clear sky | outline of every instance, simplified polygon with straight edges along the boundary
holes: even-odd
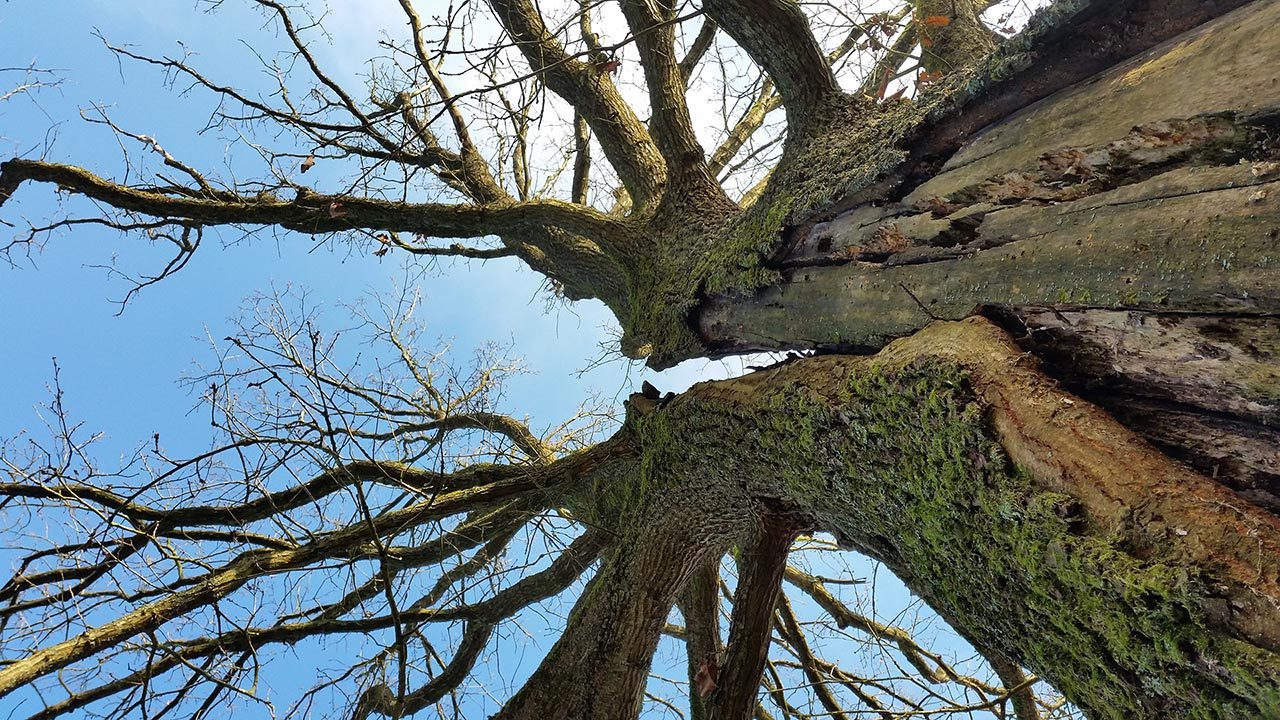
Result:
[[[241,240],[234,230],[210,239],[180,275],[145,290],[122,311],[117,302],[130,286],[103,268],[114,264],[127,273],[152,271],[168,259],[165,248],[137,237],[86,228],[52,237],[37,255],[14,252],[0,284],[0,333],[11,339],[0,355],[6,381],[0,388],[0,425],[11,428],[28,422],[33,405],[45,399],[53,355],[60,358],[68,401],[90,423],[110,428],[110,436],[126,444],[172,427],[174,410],[190,404],[173,382],[207,346],[203,336],[222,338],[243,297],[272,286],[301,285],[320,303],[354,302],[362,295],[416,279],[404,272],[402,257],[351,256],[345,248],[318,247],[306,236]],[[102,103],[120,126],[156,137],[169,151],[198,167],[226,168],[224,137],[214,132],[197,136],[214,105],[207,93],[162,87],[163,75],[151,68],[119,63],[92,33],[159,54],[181,52],[179,41],[198,53],[198,63],[213,73],[253,81],[254,71],[234,72],[247,66],[243,42],[276,41],[261,31],[262,17],[230,2],[212,17],[195,10],[190,2],[132,0],[112,2],[49,0],[5,3],[0,18],[0,65],[64,69],[62,86],[0,106],[0,149],[6,155],[37,155],[78,164],[112,177],[122,169],[120,146],[108,129],[81,121],[80,111]],[[643,371],[619,360],[578,378],[577,373],[598,356],[616,323],[606,309],[594,300],[548,310],[541,278],[513,259],[483,262],[445,262],[445,272],[417,280],[431,328],[464,355],[480,342],[512,343],[535,374],[512,380],[509,398],[538,423],[555,424],[592,390],[618,395],[638,387]],[[356,73],[369,48],[350,39],[376,37],[376,15],[366,3],[335,3],[333,27],[349,29],[318,52],[335,67]],[[4,220],[46,220],[57,197],[48,186],[29,185],[4,210]],[[655,381],[664,389],[677,389],[706,374],[724,374],[720,364],[699,361]]]
[[[306,287],[313,302],[331,307],[408,283],[418,286],[429,327],[461,357],[488,340],[511,345],[533,372],[510,380],[506,407],[529,415],[535,431],[561,422],[592,392],[620,401],[647,377],[663,390],[681,390],[695,380],[737,374],[743,364],[695,361],[658,376],[619,359],[579,373],[602,355],[602,344],[613,352],[616,323],[604,307],[593,301],[549,307],[541,278],[513,260],[445,263],[444,272],[422,275],[407,270],[394,252],[383,258],[322,245],[297,234],[243,239],[231,229],[205,238],[205,245],[178,275],[145,290],[122,309],[117,303],[130,286],[107,268],[133,274],[153,270],[167,260],[164,248],[140,238],[88,227],[53,235],[38,253],[11,252],[11,266],[0,267],[0,438],[39,427],[56,356],[67,407],[87,428],[107,434],[98,451],[105,456],[123,455],[158,432],[173,455],[196,453],[208,444],[207,421],[188,412],[198,402],[177,381],[197,361],[210,359],[209,341],[227,336],[245,298],[269,288]],[[166,149],[199,168],[239,168],[242,157],[228,157],[228,136],[216,131],[199,133],[214,106],[210,95],[167,80],[153,68],[118,62],[95,35],[154,54],[190,52],[215,76],[250,84],[266,81],[246,48],[278,43],[259,13],[245,11],[245,3],[227,2],[213,16],[191,0],[10,0],[0,4],[0,68],[33,66],[56,70],[62,84],[0,104],[0,156],[27,156],[74,163],[110,177],[123,177],[122,147],[108,129],[80,119],[100,103],[119,126],[155,137]],[[350,77],[361,71],[385,20],[396,17],[393,2],[331,2],[334,41],[312,49],[337,74]],[[47,185],[27,185],[0,213],[18,229],[0,226],[0,243],[17,236],[27,219],[37,224],[58,214],[61,198]],[[880,611],[891,617],[903,608],[906,597],[899,589],[882,597]],[[0,73],[0,93],[22,81],[22,73]],[[496,661],[521,666],[520,649]],[[316,183],[336,182],[317,167]],[[874,572],[869,563],[859,562],[858,573]],[[304,685],[307,677],[283,680]]]

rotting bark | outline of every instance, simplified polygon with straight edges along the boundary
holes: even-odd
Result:
[[[1108,309],[1023,307],[1015,310],[993,307],[983,311],[1016,336],[1020,345],[1042,359],[1046,372],[1066,383],[1074,392],[1104,408],[1165,452],[1237,491],[1245,499],[1280,516],[1280,338],[1280,325],[1274,316],[1251,317],[1234,314],[1117,311]]]
[[[1276,146],[1280,91],[1269,70],[1280,58],[1268,29],[1280,22],[1280,4],[1255,3],[1054,96],[982,132],[951,158],[940,173],[893,202],[865,203],[819,223],[798,226],[773,262],[783,280],[747,299],[728,294],[708,299],[697,316],[706,344],[723,352],[777,348],[872,349],[915,330],[935,317],[958,318],[970,314],[976,305],[1029,306],[1082,305],[1140,310],[1160,309],[1262,315],[1280,310],[1276,269],[1280,216],[1280,146]]]

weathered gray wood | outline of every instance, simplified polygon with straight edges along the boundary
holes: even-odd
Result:
[[[1280,45],[1276,34],[1280,24],[1280,2],[1266,1],[1251,4],[1151,50],[1103,74],[1038,103],[977,135],[947,162],[942,173],[915,189],[907,198],[907,204],[937,196],[943,197],[992,177],[1037,167],[1040,156],[1063,147],[1098,145],[1124,137],[1132,127],[1147,123],[1226,111],[1249,112],[1280,105]]]
[[[873,348],[914,331],[936,317],[959,319],[984,304],[1158,308],[1255,314],[1280,311],[1280,181],[1255,176],[1250,166],[1178,170],[1132,186],[1057,206],[1021,206],[988,214],[974,243],[990,247],[962,258],[905,266],[853,262],[835,266],[802,268],[789,271],[788,281],[765,290],[750,299],[718,298],[708,303],[699,315],[701,333],[726,350],[797,348]]]
[[[1019,308],[1011,324],[1023,338],[1022,345],[1038,354],[1052,374],[1085,383],[1092,388],[1148,397],[1256,423],[1280,427],[1280,321],[1270,317],[1245,318],[1228,316],[1079,309]]]
[[[1191,411],[1173,405],[1114,395],[1109,403],[1104,395],[1093,394],[1118,420],[1172,457],[1189,465],[1195,470],[1224,484],[1253,504],[1280,516],[1280,431],[1227,417]]]
[[[1102,74],[1065,90],[982,132],[947,164],[950,169],[918,188],[900,204],[866,204],[810,228],[796,228],[791,247],[776,260],[784,280],[749,297],[711,297],[695,318],[706,344],[722,352],[786,348],[874,349],[937,318],[961,318],[981,305],[1048,305],[1262,314],[1280,312],[1280,85],[1279,0],[1259,0]]]

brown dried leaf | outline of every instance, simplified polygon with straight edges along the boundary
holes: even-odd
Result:
[[[301,173],[305,173],[312,168],[315,164],[315,160],[314,155],[309,154],[300,165],[300,169]]]
[[[343,217],[347,215],[347,212],[338,201],[332,201],[329,206],[328,211],[330,217],[335,219]]]
[[[1253,164],[1251,170],[1252,174],[1257,178],[1262,179],[1267,179],[1280,174],[1280,161],[1261,161]]]
[[[703,661],[694,677],[694,682],[695,688],[701,698],[706,698],[716,689],[720,672],[720,668],[713,659],[708,659]]]

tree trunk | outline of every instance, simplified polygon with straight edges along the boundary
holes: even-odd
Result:
[[[1169,717],[1254,718],[1280,714],[1280,520],[1219,484],[1167,458],[1095,406],[1060,389],[1006,334],[987,320],[973,318],[961,323],[937,323],[870,358],[823,356],[787,363],[731,381],[704,384],[635,420],[645,455],[653,467],[678,467],[682,485],[697,476],[723,485],[704,492],[703,518],[726,518],[725,507],[760,518],[780,507],[882,561],[974,643],[1041,673],[1095,718]]]
[[[719,353],[769,349],[869,352],[935,319],[958,319],[979,311],[1015,335],[1024,348],[1044,359],[1046,372],[1111,412],[1152,443],[1273,512],[1280,508],[1280,323],[1280,86],[1273,72],[1280,60],[1272,29],[1280,25],[1280,2],[1254,2],[1015,113],[975,134],[930,177],[862,191],[862,204],[840,206],[787,229],[788,240],[769,263],[782,280],[745,298],[735,293],[710,297],[700,308],[695,322],[705,343]]]
[[[705,343],[724,352],[779,348],[868,349],[913,332],[935,317],[964,318],[978,305],[1080,307],[1151,311],[1172,308],[1233,318],[1270,315],[1280,311],[1277,239],[1280,234],[1280,143],[1280,86],[1273,71],[1280,59],[1273,29],[1280,25],[1280,2],[1256,2],[1038,103],[976,134],[927,181],[893,187],[835,215],[821,212],[789,229],[790,239],[770,263],[783,280],[745,300],[733,294],[710,298],[696,319]]]
[[[1029,72],[1002,84],[967,109],[911,133],[894,124],[910,115],[824,99],[825,132],[810,116],[760,201],[732,225],[723,246],[767,247],[769,229],[781,225],[783,239],[760,268],[733,267],[713,277],[691,323],[711,354],[790,349],[879,354],[870,359],[831,355],[799,360],[733,381],[702,385],[667,405],[648,404],[635,421],[651,463],[681,469],[682,481],[725,476],[721,493],[759,519],[778,506],[884,562],[977,646],[1037,672],[1095,718],[1280,718],[1280,362],[1280,87],[1273,69],[1280,65],[1280,1],[1249,4],[1178,37],[1168,38],[1240,3],[1201,4],[1161,16],[1149,3],[1086,4],[1073,48],[1094,61],[1135,45],[1144,52],[1050,96]],[[1041,70],[1064,78],[1079,70],[1046,53]],[[744,295],[732,275],[777,278]],[[946,28],[922,3],[918,23]],[[861,121],[842,137],[838,120]]]
[[[1259,718],[1280,714],[1280,519],[1223,485],[1167,457],[1099,408],[1061,388],[1013,338],[987,319],[935,323],[871,357],[826,355],[787,362],[732,380],[700,384],[673,400],[634,396],[623,433],[640,454],[635,472],[584,488],[584,501],[614,517],[621,537],[571,615],[568,628],[531,679],[503,710],[500,718],[632,718],[638,713],[649,663],[668,612],[679,598],[707,656],[718,645],[703,615],[715,581],[707,566],[735,543],[746,551],[721,685],[696,706],[701,717],[743,717],[749,710],[768,639],[766,613],[774,606],[786,542],[800,526],[832,533],[843,544],[881,560],[976,646],[1044,676],[1094,718]]]
[[[764,265],[780,279],[751,293],[714,292],[693,312],[696,331],[712,353],[789,349],[880,354],[871,359],[828,356],[804,359],[726,383],[703,385],[645,418],[680,439],[682,460],[695,445],[693,469],[727,474],[753,511],[774,502],[884,562],[976,645],[1046,677],[1093,718],[1280,718],[1280,362],[1280,143],[1279,45],[1280,1],[1251,3],[995,122],[930,163],[947,141],[918,134],[901,166],[824,204],[788,199],[814,185],[804,148],[775,173],[774,184],[737,230],[782,220],[784,241]],[[978,117],[1036,92],[1029,80],[978,108]],[[1153,28],[1119,32],[1104,8],[1096,16],[1120,47]],[[935,125],[943,135],[974,121],[961,114]],[[645,453],[660,459],[669,449],[648,442]]]

